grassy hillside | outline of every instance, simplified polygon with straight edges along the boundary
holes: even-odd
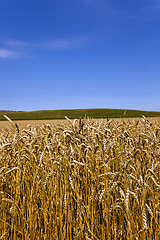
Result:
[[[128,117],[126,118],[133,117],[140,117],[143,115],[147,117],[160,117],[160,112],[156,112],[142,111],[134,110],[114,109],[73,109],[71,110],[45,110],[37,111],[25,112],[5,111],[0,111],[0,121],[5,120],[4,116],[2,115],[6,115],[13,120],[33,120],[54,119],[64,119],[65,117],[66,116],[72,119],[78,118],[82,118],[86,116],[92,118],[117,118]]]

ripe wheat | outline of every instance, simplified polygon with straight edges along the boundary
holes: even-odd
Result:
[[[69,123],[58,125],[45,124],[37,126],[29,125],[23,129],[6,117],[11,123],[11,128],[0,127],[0,239],[46,240],[50,239],[71,240],[97,239],[101,240],[110,239],[160,239],[160,127],[159,123],[153,120],[151,122],[144,117],[140,120],[121,120],[121,122],[114,120],[95,122],[89,119],[77,120],[72,121],[66,117]]]

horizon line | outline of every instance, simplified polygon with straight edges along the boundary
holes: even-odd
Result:
[[[66,109],[47,109],[31,110],[0,110],[0,112],[30,112],[45,111],[63,111],[74,110],[72,111],[77,110],[102,110],[100,109],[106,110],[104,109],[109,110],[117,110],[132,111],[136,111],[151,112],[160,112],[160,109],[159,111],[155,110],[146,110],[134,109],[118,108],[68,108]]]

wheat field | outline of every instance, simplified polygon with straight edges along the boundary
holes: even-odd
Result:
[[[144,117],[140,119],[120,120],[113,120],[91,121],[90,119],[76,120],[67,119],[67,122],[36,125],[31,124],[20,127],[9,119],[11,127],[4,125],[0,127],[0,239],[16,240],[20,239],[29,240],[46,240],[50,239],[61,240],[78,240],[141,239],[151,239],[160,240],[160,227],[159,223],[160,217],[160,122],[153,119],[149,120]]]

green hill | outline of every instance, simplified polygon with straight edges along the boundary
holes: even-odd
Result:
[[[64,119],[65,117],[66,116],[71,119],[88,117],[93,118],[120,118],[127,117],[125,118],[136,117],[142,117],[142,115],[146,116],[147,117],[160,117],[160,112],[146,111],[133,110],[115,109],[76,109],[72,110],[46,110],[36,111],[26,112],[6,111],[0,111],[0,120],[6,120],[3,116],[3,115],[7,115],[10,119],[15,120],[34,120],[55,119]]]

